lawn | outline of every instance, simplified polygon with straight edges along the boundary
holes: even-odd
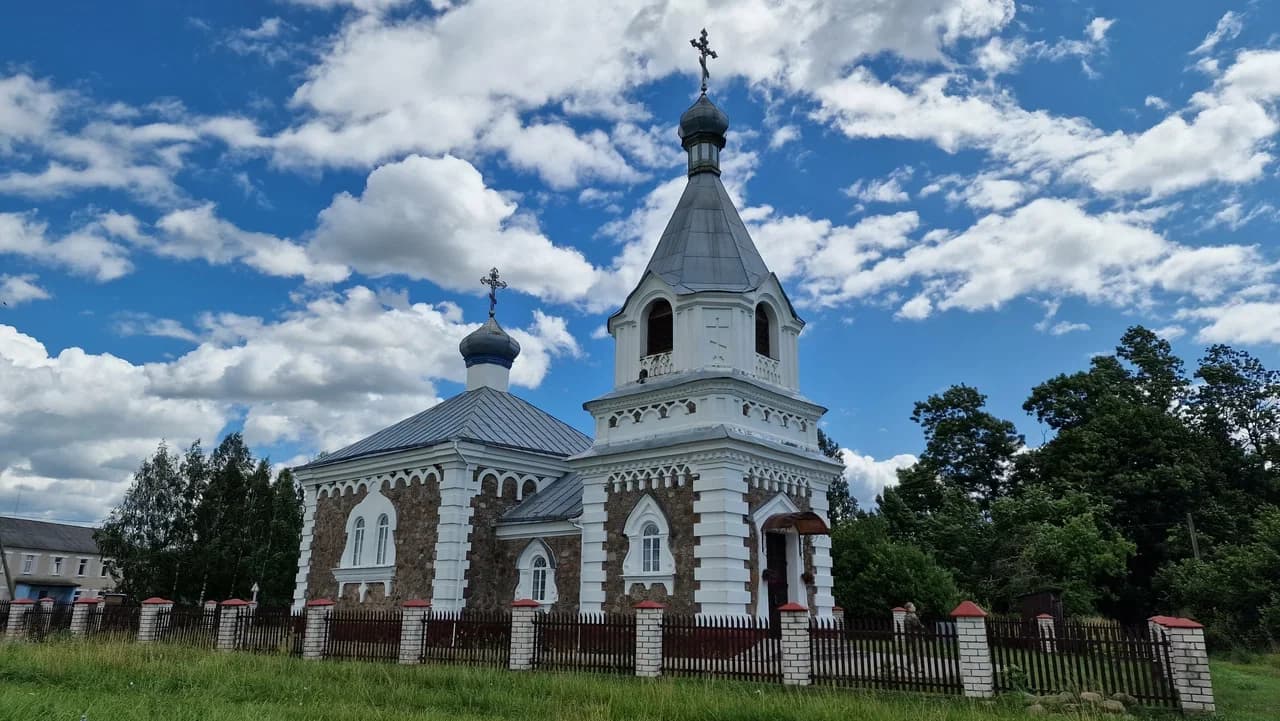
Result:
[[[173,646],[53,641],[42,644],[0,644],[0,719],[80,719],[83,713],[89,721],[279,719],[351,721],[418,719],[614,719],[808,721],[993,721],[1028,718],[1014,700],[987,704],[903,694],[870,695],[840,690],[789,690],[770,685],[671,679],[649,682],[633,678],[537,672],[525,673],[440,666],[411,667],[357,662],[307,662],[286,657],[219,653]],[[1280,660],[1269,664],[1215,664],[1215,679],[1230,721],[1273,721],[1280,702]]]

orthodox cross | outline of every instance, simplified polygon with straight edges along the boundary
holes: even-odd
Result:
[[[710,48],[706,28],[701,30],[700,39],[696,38],[690,40],[691,45],[700,52],[701,78],[701,91],[705,94],[707,90],[707,81],[709,77],[709,72],[707,68],[707,57],[718,58],[718,54]]]
[[[489,287],[489,300],[490,304],[489,311],[489,315],[491,318],[495,316],[497,297],[496,293],[498,289],[508,287],[507,282],[499,279],[499,270],[495,267],[490,270],[488,275],[482,278],[480,282]]]

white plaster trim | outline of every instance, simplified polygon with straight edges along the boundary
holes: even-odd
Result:
[[[646,494],[636,502],[625,522],[623,532],[628,541],[628,550],[624,559],[621,573],[624,584],[624,593],[635,583],[643,583],[646,589],[657,583],[663,583],[669,595],[674,594],[675,568],[674,557],[670,549],[670,525],[657,502],[651,495]],[[654,572],[646,572],[642,570],[642,531],[645,525],[651,522],[658,527],[659,549],[659,570]]]
[[[519,572],[518,581],[513,600],[522,599],[532,599],[539,602],[542,607],[552,606],[558,599],[558,589],[556,581],[556,573],[557,569],[555,556],[547,545],[541,539],[534,539],[526,547],[517,560],[517,568]],[[546,598],[540,600],[533,598],[533,566],[534,558],[542,557],[547,562],[547,577]]]
[[[514,524],[508,524],[498,525],[496,529],[496,537],[500,539],[516,539],[580,535],[581,529],[567,520],[562,521],[548,521]]]
[[[765,522],[773,515],[798,512],[800,510],[789,497],[780,493],[764,503],[752,515],[752,524],[757,534],[757,571],[758,569],[756,616],[765,617],[769,616],[768,593],[762,573],[767,566],[765,533],[762,529]],[[785,531],[786,539],[788,601],[807,605],[807,590],[801,580],[804,569],[803,557],[799,535],[793,530]]]
[[[371,488],[369,494],[353,508],[348,517],[345,528],[346,538],[339,566],[345,568],[384,566],[394,567],[396,555],[395,533],[397,526],[397,516],[394,506],[389,499],[382,495],[380,488]],[[377,560],[378,522],[382,515],[388,516],[389,530],[385,559],[379,564]],[[355,564],[352,556],[354,541],[353,531],[356,521],[361,518],[365,521],[360,565]]]
[[[338,594],[340,598],[346,585],[359,584],[359,602],[363,603],[367,596],[368,585],[375,583],[382,583],[384,596],[390,596],[391,586],[395,573],[394,565],[388,566],[366,566],[350,568],[341,568],[333,569],[333,574],[338,586]]]

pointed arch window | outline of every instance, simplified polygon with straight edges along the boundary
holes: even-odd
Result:
[[[772,358],[774,357],[772,342],[772,323],[767,305],[759,302],[755,310],[755,348],[757,354]]]
[[[646,494],[634,506],[624,525],[623,532],[628,542],[628,549],[623,561],[622,574],[626,589],[634,583],[643,583],[647,589],[658,583],[663,584],[668,594],[674,593],[675,571],[675,560],[671,548],[670,536],[671,527],[662,509],[651,494]]]
[[[531,596],[533,600],[543,602],[546,600],[548,565],[546,557],[539,555],[533,559],[532,566],[532,585]]]
[[[517,560],[518,581],[515,591],[515,599],[528,598],[544,605],[554,604],[559,599],[555,575],[555,558],[550,549],[542,539],[535,539],[526,547]]]
[[[658,299],[650,305],[646,318],[646,355],[654,355],[671,352],[673,348],[674,335],[673,330],[673,311],[670,303],[664,299]]]
[[[656,523],[650,521],[645,524],[642,530],[642,573],[659,573],[661,569],[661,538],[659,529]]]
[[[351,563],[352,566],[358,566],[362,565],[363,548],[365,531],[365,521],[363,517],[358,517],[355,522],[353,529]]]
[[[386,564],[387,552],[389,537],[390,525],[388,516],[383,514],[378,517],[376,536],[376,543],[375,564],[381,566]]]

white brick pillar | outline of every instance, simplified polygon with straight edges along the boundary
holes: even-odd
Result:
[[[329,627],[329,617],[333,608],[334,602],[327,599],[318,599],[307,602],[306,611],[305,631],[302,658],[309,660],[319,660],[324,658],[327,652]]]
[[[989,649],[984,611],[971,601],[964,601],[950,614],[955,621],[960,651],[959,668],[965,696],[979,698],[988,698],[994,696],[994,670]]]
[[[509,669],[516,671],[529,670],[533,668],[534,650],[536,639],[534,619],[541,605],[530,599],[521,599],[514,602],[512,608],[512,625],[510,635]]]
[[[905,621],[907,612],[905,608],[901,607],[896,607],[892,609],[893,627],[894,633],[899,634],[903,633],[905,630]]]
[[[634,606],[635,612],[635,675],[639,677],[654,678],[661,676],[663,663],[663,633],[662,629],[665,605],[651,601],[642,601]]]
[[[405,601],[402,608],[402,621],[398,663],[406,665],[421,663],[427,619],[431,609],[431,602],[420,599]]]
[[[240,599],[230,599],[221,603],[219,610],[220,614],[215,648],[220,651],[228,652],[236,650],[242,643],[252,617],[252,606],[247,602]]]
[[[783,684],[791,686],[806,686],[812,684],[812,661],[810,639],[810,617],[807,607],[794,603],[789,603],[779,608],[781,619],[781,633],[780,638]]]
[[[99,599],[95,598],[80,598],[73,604],[71,621],[69,631],[74,636],[83,636],[87,634],[89,630],[89,621],[90,613],[98,608]]]
[[[1057,649],[1056,642],[1056,629],[1055,620],[1053,616],[1049,614],[1041,614],[1036,617],[1038,634],[1040,640],[1041,650],[1045,653],[1056,653]]]
[[[607,556],[605,544],[607,538],[606,525],[607,515],[606,504],[608,493],[605,476],[584,476],[581,522],[581,564],[579,598],[579,611],[584,614],[602,612],[605,599],[606,576],[604,566]]]
[[[744,520],[750,512],[744,495],[747,489],[745,464],[727,456],[698,463],[693,486],[695,497],[693,511],[698,521],[692,529],[697,542],[693,550],[695,561],[693,598],[701,614],[712,616],[740,616],[748,611],[751,599],[747,586],[750,580],[749,562],[748,525]],[[674,595],[687,595],[687,590],[675,589]]]
[[[1184,713],[1207,714],[1216,712],[1203,628],[1198,622],[1185,618],[1158,616],[1152,618],[1151,622],[1157,625],[1169,643],[1169,658],[1174,686],[1179,698],[1180,706]]]
[[[162,612],[166,617],[173,607],[173,602],[159,597],[152,597],[143,601],[139,616],[138,643],[151,643],[159,640],[161,633],[160,625]]]
[[[469,540],[473,511],[471,501],[478,489],[473,479],[473,467],[459,461],[450,461],[442,465],[443,474],[440,484],[440,500],[431,602],[433,609],[452,612],[461,610],[465,606],[464,594],[470,544]]]
[[[315,518],[318,502],[318,486],[307,482],[303,487],[303,526],[301,530],[300,547],[298,566],[295,577],[295,588],[292,607],[296,609],[304,609],[314,535]]]
[[[28,615],[34,606],[34,601],[30,599],[16,599],[11,602],[10,606],[5,635],[8,640],[15,641],[23,639],[26,635]]]

